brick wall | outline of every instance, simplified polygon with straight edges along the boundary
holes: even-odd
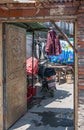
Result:
[[[79,109],[78,114],[78,130],[84,130],[84,2],[82,1],[80,6],[79,9],[77,18],[78,26],[77,36],[78,38],[78,111]]]

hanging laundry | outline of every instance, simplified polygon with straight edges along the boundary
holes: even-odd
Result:
[[[64,40],[60,40],[62,51],[62,53],[60,55],[56,56],[49,56],[49,60],[51,63],[55,63],[58,64],[56,63],[61,64],[73,65],[74,63],[74,52],[70,45],[65,41]],[[73,44],[73,43],[72,42],[72,44]]]
[[[59,38],[58,37],[58,36],[54,30],[50,30],[48,33],[46,46],[45,49],[45,53],[46,51],[47,55],[51,56],[49,55],[57,55],[61,54],[62,51]]]

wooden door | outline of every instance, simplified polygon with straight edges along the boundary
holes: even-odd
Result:
[[[25,29],[8,24],[5,24],[3,31],[4,38],[3,42],[4,60],[4,128],[5,130],[7,129],[17,120],[27,111],[27,100],[26,95],[27,95],[26,78],[26,71],[25,67],[26,57],[26,38],[26,33]]]

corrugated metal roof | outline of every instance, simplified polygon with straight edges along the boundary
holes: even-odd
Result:
[[[84,1],[82,0],[0,0],[0,3],[19,3],[17,2],[22,3],[43,3],[41,2],[47,3],[51,3],[64,2],[69,2],[80,1]]]
[[[35,3],[37,1],[35,0],[12,0],[16,2],[27,3]]]
[[[36,3],[46,2],[44,3],[49,2],[47,3],[51,2],[53,3],[54,2],[69,2],[80,1],[84,1],[82,0],[0,0],[0,3],[7,3],[5,2],[11,3],[15,2],[26,3],[33,3],[38,2]]]
[[[57,2],[71,2],[78,1],[82,1],[80,0],[35,0],[38,2],[52,2],[50,3]]]
[[[67,2],[78,1],[82,1],[80,0],[15,0],[13,1],[25,2]]]

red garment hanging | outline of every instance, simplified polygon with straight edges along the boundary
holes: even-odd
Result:
[[[48,33],[46,46],[45,47],[45,51],[47,54],[48,55],[57,55],[61,54],[62,51],[59,38],[58,37],[58,36],[54,30],[50,30]]]

